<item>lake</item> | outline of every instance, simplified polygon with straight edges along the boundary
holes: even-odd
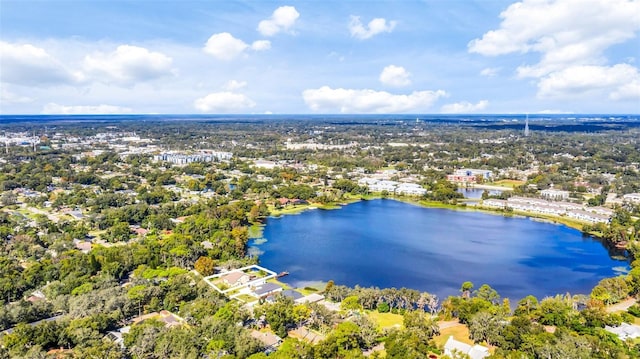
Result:
[[[599,280],[629,270],[628,261],[619,258],[614,259],[601,243],[569,227],[536,221],[526,218],[516,218],[490,214],[420,207],[392,200],[372,200],[353,203],[336,210],[311,210],[300,214],[268,219],[264,231],[264,239],[255,242],[253,250],[261,251],[259,263],[277,272],[290,271],[283,281],[299,288],[314,282],[333,280],[338,284],[351,286],[406,287],[437,294],[441,298],[451,295],[458,295],[462,281],[472,281],[477,289],[485,282],[498,291],[501,296],[517,300],[531,294],[541,298],[548,295],[588,293]]]
[[[458,192],[463,194],[465,198],[472,199],[481,199],[482,195],[485,190],[484,189],[476,188],[458,188],[457,191]],[[498,195],[502,193],[502,191],[498,190],[489,190],[489,195]]]

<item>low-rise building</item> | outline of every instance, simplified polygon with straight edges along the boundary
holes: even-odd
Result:
[[[444,346],[444,354],[452,357],[456,357],[455,354],[457,353],[464,354],[468,355],[470,359],[482,359],[490,355],[488,348],[480,345],[471,345],[458,341],[451,336],[450,336]]]
[[[629,202],[632,203],[640,203],[640,193],[629,193],[631,194],[627,194],[623,195],[623,201]]]
[[[618,336],[622,340],[640,338],[640,326],[632,324],[627,323],[623,323],[619,326],[615,327],[605,326],[605,330]]]
[[[550,189],[542,190],[541,193],[541,197],[545,199],[560,201],[568,199],[570,194],[569,191],[559,190],[551,188]]]

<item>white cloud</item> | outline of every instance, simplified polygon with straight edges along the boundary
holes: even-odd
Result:
[[[481,70],[480,75],[487,77],[493,77],[497,75],[500,70],[500,68],[494,68],[488,67],[490,68],[483,68],[485,69]]]
[[[0,41],[0,62],[2,65],[2,71],[0,71],[0,81],[10,83],[21,85],[35,86],[65,84],[71,84],[76,83],[82,80],[82,75],[74,72],[65,67],[60,61],[49,54],[45,49],[29,44],[14,44]]]
[[[0,89],[0,104],[10,104],[29,103],[34,101],[34,99],[25,96],[21,96],[11,92],[3,85]]]
[[[441,107],[441,113],[452,114],[466,113],[470,113],[480,111],[486,109],[489,104],[488,100],[482,100],[474,104],[464,101],[450,104],[446,104]]]
[[[231,80],[225,84],[223,88],[228,91],[233,91],[241,89],[247,86],[247,82],[243,81]]]
[[[541,79],[538,85],[538,96],[542,98],[550,98],[578,96],[588,94],[592,94],[596,95],[603,94],[614,100],[621,100],[640,99],[640,72],[637,68],[627,64],[619,64],[612,66],[573,66],[560,71],[555,72]]]
[[[420,111],[428,109],[438,98],[446,96],[446,92],[442,90],[432,91],[417,91],[407,95],[401,95],[393,94],[383,91],[378,91],[367,89],[345,89],[341,88],[333,89],[327,86],[316,89],[308,89],[302,92],[304,101],[311,110],[315,111],[349,113],[397,113],[413,111]]]
[[[471,41],[467,46],[470,52],[491,56],[513,53],[525,53],[536,52],[541,54],[538,63],[519,66],[516,71],[519,78],[529,77],[538,79],[538,97],[569,97],[580,94],[595,93],[604,93],[614,100],[637,98],[637,69],[627,64],[608,66],[604,52],[610,47],[633,38],[640,27],[637,14],[640,14],[640,1],[620,0],[525,0],[513,4],[500,14],[502,21],[499,28],[485,33],[482,38]],[[625,79],[623,73],[630,76]]]
[[[389,65],[384,68],[379,77],[379,79],[383,84],[391,86],[398,87],[407,86],[411,84],[411,80],[409,78],[411,74],[402,67],[401,66]]]
[[[107,53],[97,52],[86,56],[84,60],[84,68],[87,73],[92,75],[96,80],[108,83],[129,84],[133,84],[138,82],[151,80],[171,74],[172,58],[169,57],[159,52],[153,52],[143,47],[127,45],[120,45],[112,53]]]
[[[194,100],[194,107],[199,111],[211,113],[234,113],[245,112],[246,110],[255,106],[255,102],[254,102],[244,94],[235,93],[229,91],[212,93],[204,97]]]
[[[227,61],[231,60],[242,54],[245,50],[250,49],[256,51],[261,51],[270,49],[271,45],[268,40],[260,40],[256,41],[250,46],[243,41],[234,37],[229,32],[225,32],[221,33],[215,34],[210,37],[205,45],[204,50],[205,52],[210,54],[219,59]]]
[[[49,103],[45,105],[41,113],[44,114],[62,114],[66,115],[87,114],[112,114],[131,113],[132,111],[130,108],[103,104],[99,105],[92,105],[70,106],[61,105],[54,103]]]
[[[275,10],[269,19],[260,21],[258,27],[258,31],[264,36],[272,36],[282,31],[287,31],[293,26],[300,15],[294,6],[281,6]]]
[[[640,26],[637,15],[640,11],[640,1],[618,0],[526,0],[512,4],[499,15],[503,19],[499,29],[486,32],[481,39],[472,40],[468,45],[470,52],[493,56],[517,52],[521,53],[538,52],[543,55],[538,64],[518,67],[518,75],[522,77],[541,77],[554,71],[561,70],[567,66],[589,64],[601,65],[604,61],[601,53],[612,45],[622,43],[634,37]]]
[[[387,20],[383,18],[375,18],[369,22],[366,28],[362,23],[359,16],[352,16],[349,25],[349,29],[352,37],[364,40],[372,37],[378,34],[385,32],[391,33],[396,25],[396,21],[391,21],[387,22]]]
[[[269,50],[271,47],[271,42],[267,40],[256,40],[258,41],[254,41],[251,46],[251,49],[255,51],[262,51]]]

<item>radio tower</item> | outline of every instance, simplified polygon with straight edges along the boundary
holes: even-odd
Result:
[[[528,114],[526,114],[525,124],[524,135],[525,137],[529,137],[530,133],[528,121]]]

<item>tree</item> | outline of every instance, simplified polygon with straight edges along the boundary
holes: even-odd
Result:
[[[472,282],[468,281],[466,281],[461,285],[461,289],[460,289],[463,298],[470,298],[471,292],[474,286]]]
[[[474,292],[475,296],[478,298],[480,298],[495,304],[499,303],[500,299],[500,297],[496,290],[495,290],[488,285],[487,284],[483,284],[479,289]]]
[[[208,257],[201,256],[194,264],[194,269],[204,276],[208,276],[211,275],[215,273],[215,261],[212,259]]]
[[[480,342],[484,341],[489,345],[495,344],[500,340],[503,327],[503,318],[498,315],[494,315],[486,311],[481,311],[474,315],[469,322],[469,327],[470,337],[476,342]]]
[[[362,306],[359,302],[359,300],[358,296],[353,295],[347,297],[342,301],[340,306],[341,310],[346,311],[360,311],[363,309]]]
[[[600,281],[593,289],[591,293],[591,298],[601,300],[604,304],[608,305],[616,303],[626,298],[629,294],[629,288],[626,281],[623,277],[615,277],[613,278],[606,278]]]

